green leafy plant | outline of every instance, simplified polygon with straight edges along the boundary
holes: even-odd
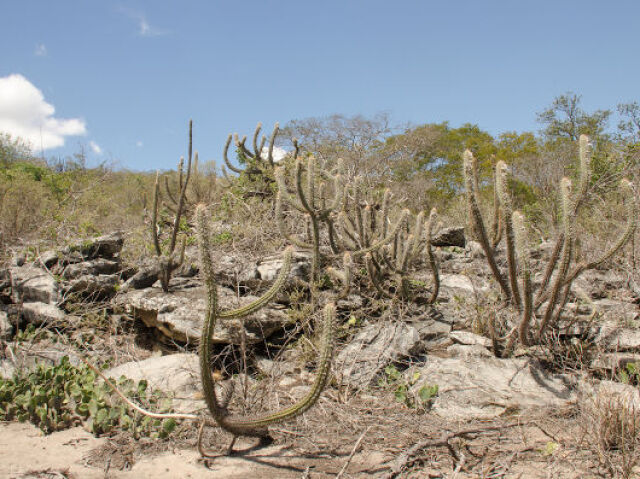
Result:
[[[17,420],[22,422],[29,421],[37,426],[45,433],[49,433],[85,423],[87,428],[96,435],[109,434],[117,430],[128,430],[136,437],[147,436],[157,438],[167,438],[177,424],[174,419],[153,419],[132,411],[114,399],[112,390],[104,383],[96,384],[96,375],[87,365],[75,366],[71,364],[68,357],[64,356],[57,365],[40,365],[27,373],[17,374],[12,379],[0,379],[0,420]],[[147,382],[143,380],[137,382],[122,376],[117,383],[119,388],[131,397],[135,397],[140,402],[164,411],[171,411],[171,399],[162,399],[163,394],[158,391],[149,391]]]
[[[631,363],[627,363],[624,368],[620,371],[619,376],[620,381],[625,384],[640,385],[640,362],[633,362]]]
[[[426,408],[430,407],[439,390],[439,386],[425,383],[417,390],[417,395],[411,391],[413,386],[417,384],[421,376],[420,372],[415,371],[407,381],[404,376],[394,365],[389,365],[384,368],[385,376],[379,382],[380,386],[388,388],[393,391],[396,401],[410,408]]]

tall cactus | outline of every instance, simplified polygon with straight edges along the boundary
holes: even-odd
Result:
[[[315,283],[320,264],[328,257],[336,257],[348,251],[352,259],[363,263],[373,285],[382,296],[388,297],[397,296],[405,299],[410,296],[408,273],[419,254],[426,250],[428,262],[433,272],[433,287],[429,302],[435,302],[439,288],[439,275],[431,244],[431,239],[437,211],[432,211],[427,227],[424,227],[424,213],[418,214],[415,219],[415,225],[411,231],[407,223],[411,215],[407,209],[403,210],[393,224],[390,220],[391,202],[390,190],[385,190],[381,204],[376,204],[368,194],[366,198],[361,195],[360,179],[356,177],[348,185],[342,173],[342,162],[338,161],[336,171],[327,171],[318,167],[314,158],[309,156],[305,166],[302,160],[297,160],[295,167],[295,194],[290,190],[286,180],[284,167],[276,167],[275,177],[279,189],[276,199],[276,216],[282,235],[298,247],[312,251],[312,297],[315,290]],[[287,230],[283,208],[284,203],[290,205],[294,210],[308,217],[311,228],[310,239],[305,241]],[[394,277],[396,285],[393,294],[382,284],[388,276]],[[322,231],[326,231],[326,243],[321,243]]]
[[[321,228],[323,224],[327,225],[333,251],[337,253],[334,241],[334,223],[333,216],[341,207],[343,200],[343,178],[341,172],[342,167],[340,162],[335,172],[330,172],[318,169],[315,158],[309,155],[306,162],[306,169],[302,159],[296,159],[295,166],[295,195],[291,193],[286,183],[284,167],[276,167],[275,176],[278,187],[278,192],[276,198],[276,217],[281,234],[287,239],[298,247],[312,251],[311,290],[315,289],[323,259],[320,242]],[[308,218],[311,226],[311,241],[305,241],[288,232],[285,223],[283,209],[283,201]]]
[[[174,205],[171,209],[174,213],[168,246],[164,252],[161,246],[159,237],[160,227],[158,219],[158,213],[160,205],[160,177],[157,173],[154,188],[154,195],[151,226],[153,242],[159,265],[159,278],[163,291],[168,292],[170,279],[173,271],[181,266],[184,260],[184,252],[187,239],[183,237],[180,253],[176,256],[176,250],[178,235],[187,200],[186,195],[187,188],[191,174],[192,160],[192,129],[193,123],[190,119],[188,135],[188,150],[186,174],[184,174],[184,158],[180,159],[178,166],[178,188],[174,196],[171,192],[166,182],[167,193]]]
[[[250,418],[231,416],[226,409],[227,398],[220,398],[210,371],[211,353],[211,338],[218,320],[230,318],[240,319],[256,311],[270,301],[282,287],[289,272],[293,247],[286,248],[284,255],[284,264],[274,285],[260,298],[249,305],[232,311],[220,311],[218,302],[217,287],[211,257],[210,235],[205,205],[199,205],[196,209],[196,224],[201,264],[207,289],[208,306],[200,343],[200,353],[201,379],[206,403],[216,423],[235,436],[269,437],[268,426],[280,422],[290,419],[303,413],[313,406],[320,396],[328,381],[334,345],[335,327],[335,305],[329,302],[324,309],[324,318],[321,349],[318,361],[316,378],[307,394],[293,405],[276,412]],[[344,283],[343,290],[348,288],[351,275],[350,266],[350,258],[345,257],[345,271],[338,274]]]
[[[265,154],[265,145],[267,141],[266,136],[262,136],[258,142],[263,125],[259,122],[253,134],[252,145],[252,151],[245,144],[247,139],[246,135],[241,138],[236,134],[229,134],[223,150],[223,159],[226,166],[222,165],[222,172],[226,179],[231,183],[231,178],[226,169],[238,175],[245,175],[249,180],[254,181],[260,179],[265,180],[269,183],[273,182],[273,172],[276,165],[273,154],[276,139],[279,132],[279,124],[276,123],[268,141],[268,146]],[[229,160],[228,153],[233,139],[238,155],[245,167],[236,166]],[[294,158],[297,158],[298,150],[297,140],[293,140],[295,151]],[[266,194],[266,191],[252,192],[255,194]]]
[[[520,313],[519,323],[508,336],[506,351],[510,351],[516,339],[525,346],[530,344],[533,339],[531,333],[532,323],[536,323],[535,341],[541,341],[546,331],[557,323],[569,297],[573,281],[586,270],[594,268],[615,255],[632,237],[636,227],[637,211],[636,195],[632,183],[626,179],[621,180],[620,189],[625,199],[627,211],[627,223],[625,229],[610,248],[594,260],[577,262],[575,251],[577,217],[579,210],[586,202],[591,175],[591,146],[587,135],[581,135],[579,142],[579,174],[578,187],[574,190],[570,178],[563,178],[560,183],[560,192],[562,208],[562,229],[558,235],[552,253],[546,266],[534,302],[532,289],[531,270],[524,217],[520,212],[512,211],[507,185],[508,171],[507,165],[500,161],[496,166],[495,187],[501,223],[506,237],[507,265],[507,281],[503,272],[498,268],[494,251],[487,238],[477,199],[477,184],[474,179],[473,156],[469,151],[465,152],[465,164],[464,169],[468,203],[476,232],[486,254],[489,265],[504,294]],[[544,311],[538,316],[538,310],[546,304]],[[518,283],[518,276],[521,280],[521,288]]]

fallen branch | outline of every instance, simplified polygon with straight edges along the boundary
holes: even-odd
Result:
[[[371,428],[373,426],[368,426],[365,430],[360,436],[356,442],[351,452],[342,468],[336,476],[336,479],[340,479],[346,471],[351,461],[358,449],[361,443],[365,436]]]
[[[390,465],[390,472],[382,478],[386,479],[394,479],[410,464],[414,456],[422,450],[426,448],[439,447],[446,447],[452,455],[454,459],[454,464],[460,465],[461,461],[450,442],[453,439],[466,436],[473,434],[479,434],[499,430],[506,428],[525,425],[522,423],[514,423],[506,425],[499,425],[482,428],[465,429],[460,431],[445,433],[438,439],[423,440],[415,444],[400,454]]]

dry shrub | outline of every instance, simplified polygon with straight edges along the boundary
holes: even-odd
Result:
[[[584,429],[586,443],[590,450],[594,452],[597,460],[608,472],[612,477],[621,478],[630,478],[634,476],[640,463],[640,410],[637,392],[630,389],[623,392],[613,391],[608,388],[602,388],[591,398],[586,400],[582,407],[582,425]]]

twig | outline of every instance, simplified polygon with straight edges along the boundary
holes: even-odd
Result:
[[[383,479],[392,479],[398,476],[411,460],[413,456],[417,454],[420,450],[430,447],[447,447],[454,456],[455,461],[459,464],[460,460],[455,452],[449,442],[453,439],[471,434],[479,434],[511,427],[524,425],[521,423],[514,423],[502,426],[499,425],[480,428],[467,429],[456,432],[452,432],[443,434],[440,439],[423,440],[415,444],[397,457],[390,466],[390,471]]]
[[[368,426],[359,437],[345,463],[340,471],[336,476],[336,479],[340,479],[343,475],[348,467],[351,461],[358,449],[361,443],[365,436],[371,428],[373,426]]]

